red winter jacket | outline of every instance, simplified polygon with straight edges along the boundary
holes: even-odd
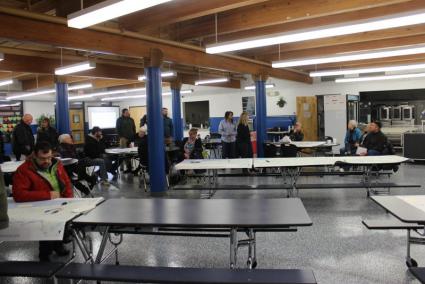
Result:
[[[49,182],[36,171],[36,167],[34,163],[31,155],[21,166],[19,166],[13,177],[13,197],[16,202],[23,202],[47,200],[51,199],[50,193],[53,189]],[[72,187],[71,182],[61,162],[53,158],[52,160],[53,166],[57,166],[57,175],[61,191],[60,196],[63,198],[72,198],[73,196]]]

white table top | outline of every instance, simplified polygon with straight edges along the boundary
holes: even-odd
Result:
[[[8,161],[10,162],[5,162],[0,165],[1,169],[3,173],[12,173],[16,172],[17,168],[22,164],[25,162],[23,161]]]
[[[249,158],[245,158],[241,159],[188,159],[181,162],[174,167],[178,170],[187,170],[206,169],[204,170],[213,169],[245,169],[252,168],[253,163],[253,159]]]
[[[102,202],[104,198],[62,198],[43,201],[18,203],[14,202],[12,198],[8,198],[8,205],[9,227],[0,231],[0,241],[29,241],[52,240],[62,240],[65,226],[66,223],[82,213],[87,212],[95,208],[97,204]]]
[[[257,158],[253,159],[253,163],[255,168],[279,167],[299,167],[316,166],[320,166],[333,165],[334,161],[328,157],[296,157],[292,158]]]
[[[393,155],[383,155],[381,156],[352,156],[338,157],[334,157],[332,158],[339,162],[344,162],[350,164],[364,165],[371,164],[399,164],[408,161],[409,159],[401,156]]]
[[[138,149],[137,147],[131,147],[129,148],[113,148],[107,149],[104,151],[108,154],[124,154],[137,153]]]
[[[387,155],[385,156],[355,156],[333,157],[306,157],[284,158],[254,158],[253,163],[255,168],[274,167],[297,167],[320,166],[331,166],[338,162],[343,162],[348,164],[365,165],[388,164],[399,164],[410,160],[407,158],[395,155]]]
[[[298,148],[313,148],[321,146],[327,143],[324,141],[293,141],[289,144],[296,146]]]

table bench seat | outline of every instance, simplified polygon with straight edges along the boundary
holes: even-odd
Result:
[[[397,229],[401,230],[410,229],[420,229],[424,227],[420,225],[413,223],[406,223],[394,218],[390,219],[374,220],[363,220],[362,222],[366,227],[367,228],[371,230],[382,230]]]
[[[424,284],[425,282],[425,267],[413,267],[409,268],[409,270],[420,282],[420,283]]]
[[[65,265],[63,263],[47,262],[25,261],[5,261],[0,263],[0,276],[5,277],[22,277],[45,278],[50,278]]]
[[[310,284],[317,283],[314,275],[311,270],[286,269],[257,269],[253,270],[243,269],[237,269],[233,270],[229,269],[195,268],[155,267],[123,266],[119,266],[102,264],[87,264],[71,263],[55,275],[59,279],[75,279],[105,281],[113,281],[147,283],[205,283],[212,284],[219,283],[240,284],[244,283],[271,284]]]

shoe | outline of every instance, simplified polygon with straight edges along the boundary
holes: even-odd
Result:
[[[105,180],[103,180],[102,182],[101,180],[101,185],[104,186],[109,186],[110,185],[109,181]]]
[[[64,245],[62,245],[59,247],[54,249],[55,253],[59,256],[66,256],[70,254],[70,250],[66,249]]]

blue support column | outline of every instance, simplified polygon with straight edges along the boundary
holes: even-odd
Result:
[[[266,90],[265,85],[266,81],[260,79],[255,81],[255,85],[256,89],[255,88],[256,98],[256,113],[255,126],[257,138],[257,157],[264,157],[264,143],[266,140],[266,121],[267,117],[266,102]]]
[[[68,91],[68,87],[67,83],[59,82],[55,82],[56,94],[56,127],[59,135],[62,134],[70,134],[70,123],[69,112]]]
[[[161,71],[159,67],[145,67],[147,103],[147,114],[148,136],[149,162],[150,189],[152,195],[160,195],[166,192],[165,162],[164,126],[163,124],[162,103],[162,90]]]
[[[172,113],[174,128],[174,133],[173,133],[175,141],[182,141],[183,137],[183,128],[181,114],[181,99],[180,88],[175,88],[172,84],[172,90],[171,88],[172,96]]]

